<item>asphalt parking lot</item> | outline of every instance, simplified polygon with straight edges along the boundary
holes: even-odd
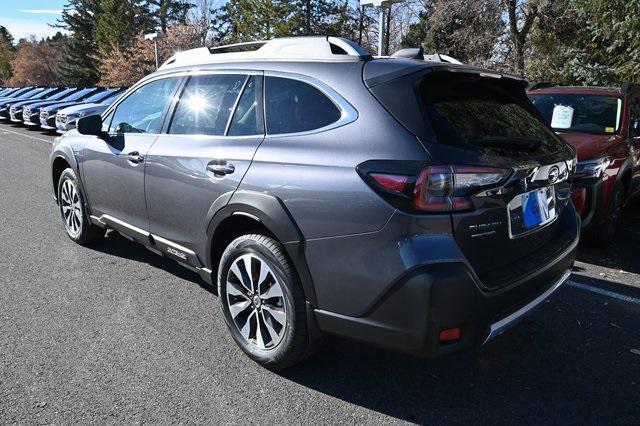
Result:
[[[640,199],[626,209],[615,246],[605,251],[582,248],[571,280],[519,326],[480,350],[435,360],[417,359],[329,337],[315,358],[281,375],[265,370],[244,357],[228,335],[215,298],[196,275],[114,234],[92,249],[78,247],[66,237],[51,196],[48,161],[52,136],[0,123],[0,423],[132,423],[136,422],[295,423],[492,423],[598,423],[637,424],[640,412],[637,395],[640,385]]]

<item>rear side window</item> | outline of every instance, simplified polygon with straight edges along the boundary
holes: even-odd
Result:
[[[243,93],[239,101],[228,131],[228,136],[239,136],[262,135],[264,132],[263,110],[261,100],[261,79],[255,76],[251,76],[247,82]]]
[[[175,111],[169,131],[170,134],[208,135],[217,136],[224,135],[229,118],[238,97],[247,78],[247,75],[215,75],[194,76],[190,79],[185,88]]]
[[[164,119],[165,114],[174,92],[181,78],[172,77],[153,81],[140,87],[130,94],[120,103],[116,107],[110,127],[110,132],[121,133],[147,133],[156,134],[160,132]]]
[[[555,134],[534,115],[535,111],[525,98],[515,98],[495,84],[480,79],[448,76],[442,78],[425,78],[421,85],[421,95],[429,121],[439,143],[457,146],[461,148],[484,151],[490,151],[503,156],[534,156],[555,153],[562,149],[564,145]]]
[[[265,94],[267,134],[282,134],[304,132],[319,129],[329,125],[339,120],[341,115],[340,110],[329,98],[316,88],[304,82],[292,79],[276,77],[267,77]]]

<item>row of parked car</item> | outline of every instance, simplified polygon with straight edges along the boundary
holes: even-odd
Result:
[[[6,88],[0,89],[0,120],[23,124],[32,127],[37,127],[49,131],[56,131],[60,134],[75,127],[77,119],[89,115],[100,114],[120,96],[126,88],[84,87],[49,87],[38,86],[34,87]]]

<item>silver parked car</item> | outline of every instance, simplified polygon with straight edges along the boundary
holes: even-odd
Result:
[[[104,92],[100,92],[86,99],[83,103],[63,108],[57,112],[55,121],[57,132],[61,134],[76,127],[76,123],[77,119],[90,115],[101,115],[110,105],[116,101],[126,88],[115,88],[113,89],[108,89]]]
[[[217,289],[220,305],[232,337],[247,355],[269,368],[285,368],[304,358],[323,331],[410,353],[431,356],[446,354],[492,340],[554,292],[569,276],[578,243],[579,221],[569,195],[576,162],[575,152],[542,122],[525,93],[526,81],[508,75],[474,67],[416,58],[374,58],[353,42],[331,37],[282,39],[213,49],[203,48],[176,54],[156,72],[135,84],[100,116],[85,116],[54,144],[51,159],[52,186],[67,235],[80,245],[99,241],[107,230],[116,231],[193,270]]]

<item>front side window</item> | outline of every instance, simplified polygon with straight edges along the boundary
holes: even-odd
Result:
[[[172,119],[169,130],[169,134],[201,135],[220,136],[224,135],[229,118],[247,77],[246,75],[214,74],[212,75],[194,76],[188,82],[181,96]]]
[[[166,109],[171,101],[172,96],[180,80],[177,76],[158,80],[148,83],[138,88],[125,99],[117,106],[109,127],[109,132],[114,133],[147,133],[156,134],[161,131],[163,121]]]
[[[529,97],[544,119],[553,129],[560,131],[566,131],[595,134],[611,134],[619,132],[621,122],[622,100],[616,97],[608,96],[573,94],[552,93],[550,94],[533,94]]]
[[[324,94],[318,89],[304,82],[288,78],[272,77],[267,77],[265,94],[267,134],[282,134],[304,132],[323,128],[339,120],[342,114],[337,106]]]

